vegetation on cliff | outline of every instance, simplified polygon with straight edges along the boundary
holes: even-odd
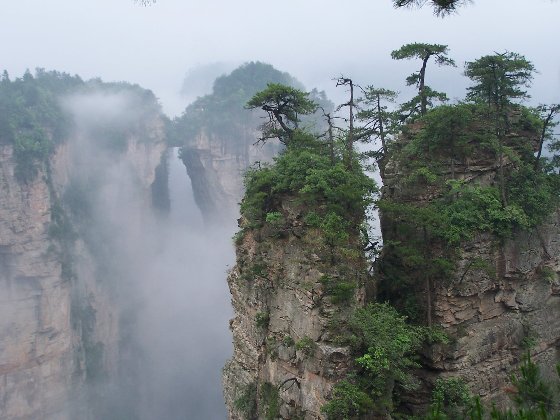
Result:
[[[257,61],[244,64],[227,75],[220,76],[215,80],[212,93],[198,98],[186,108],[182,115],[174,120],[173,128],[169,134],[169,143],[178,146],[183,146],[196,136],[203,132],[210,137],[215,137],[227,140],[227,147],[233,150],[243,150],[244,142],[251,141],[254,137],[247,139],[243,132],[251,130],[259,124],[260,114],[250,113],[245,110],[245,105],[256,93],[266,88],[268,83],[274,83],[289,86],[295,89],[303,89],[303,85],[288,73],[279,71],[271,65]],[[327,108],[332,108],[332,104],[326,99],[325,93],[314,90],[310,93],[312,100],[320,103]]]
[[[441,64],[454,64],[445,45],[409,44],[393,52],[394,58],[419,57],[423,67],[406,80],[419,88],[416,98],[391,110],[396,94],[386,89],[366,87],[363,98],[355,99],[352,79],[341,78],[338,83],[351,89],[349,102],[340,106],[349,108],[349,129],[339,130],[332,123],[332,115],[325,113],[329,130],[322,136],[315,136],[299,128],[297,107],[286,113],[278,113],[278,107],[268,109],[270,128],[263,138],[281,137],[287,146],[271,165],[258,165],[246,173],[246,194],[241,205],[243,220],[237,240],[242,241],[244,232],[263,229],[282,238],[291,226],[284,202],[294,199],[306,210],[301,219],[306,229],[318,229],[325,245],[332,250],[331,264],[345,264],[345,258],[364,258],[364,251],[376,249],[376,242],[365,233],[359,250],[352,241],[364,220],[376,189],[363,171],[361,158],[374,158],[383,174],[391,180],[386,194],[376,202],[384,217],[384,226],[393,229],[376,262],[378,277],[377,301],[390,301],[404,316],[388,303],[371,303],[363,307],[354,300],[355,283],[325,277],[322,282],[332,304],[353,307],[350,316],[332,319],[337,342],[351,347],[354,363],[347,376],[333,388],[330,401],[322,408],[328,418],[344,419],[376,414],[382,416],[397,415],[399,393],[413,391],[418,384],[412,373],[419,365],[418,353],[423,345],[435,342],[448,342],[449,338],[435,328],[430,298],[436,285],[449,283],[455,274],[457,257],[462,245],[481,234],[490,235],[499,244],[519,231],[533,228],[544,222],[559,205],[560,181],[556,157],[542,154],[543,147],[558,148],[550,133],[559,107],[555,105],[532,108],[522,105],[534,68],[523,56],[511,52],[486,56],[466,64],[466,74],[473,82],[466,99],[458,103],[435,106],[429,98],[446,99],[445,95],[428,89],[424,81],[427,61],[434,55]],[[483,418],[485,409],[476,398],[472,398],[459,379],[436,383],[433,407],[427,418]],[[493,409],[492,418],[521,419],[531,415],[551,415],[554,405],[525,407],[519,402],[519,410],[505,413]],[[525,381],[540,381],[530,358],[513,384],[520,399]],[[293,91],[280,85],[270,85],[249,102],[251,108],[268,106],[267,97],[280,90]],[[491,277],[497,275],[493,261],[472,260],[466,270],[477,270]],[[358,140],[381,147],[359,155],[353,147]],[[290,96],[303,107],[301,114],[305,114],[305,93]],[[426,296],[427,302],[415,301],[418,295]],[[469,176],[473,169],[482,173],[477,177]],[[468,408],[460,413],[453,404]]]
[[[502,267],[499,262],[475,258],[467,262],[461,276],[456,265],[465,245],[484,234],[500,250],[506,240],[524,230],[533,229],[545,222],[559,206],[560,179],[555,156],[543,157],[542,148],[546,143],[552,152],[556,147],[551,134],[552,120],[557,111],[557,105],[526,107],[519,102],[528,97],[525,89],[532,79],[533,65],[521,55],[508,52],[486,56],[466,64],[465,74],[473,81],[465,101],[450,105],[443,105],[412,116],[395,132],[383,160],[386,184],[383,198],[377,203],[383,215],[384,246],[377,264],[379,279],[379,298],[389,300],[415,323],[431,325],[435,323],[432,302],[436,288],[448,287],[456,278],[459,283],[470,271],[484,277],[497,278]],[[437,409],[445,395],[461,400],[465,393],[457,383],[444,383],[439,381],[434,390],[438,404],[427,418],[486,418],[489,412],[475,398],[462,413]],[[503,412],[495,409],[489,414],[496,419],[552,418],[557,409],[550,404],[526,406],[522,380],[514,378],[512,390],[522,403],[513,411]],[[535,364],[528,360],[521,367],[521,377],[531,371],[532,378],[523,380],[543,383]]]
[[[86,82],[79,77],[60,72],[37,69],[34,76],[29,70],[22,77],[11,80],[5,70],[0,79],[0,144],[13,144],[16,164],[16,178],[22,182],[30,182],[37,176],[39,168],[43,168],[56,145],[64,142],[74,127],[74,123],[62,102],[67,95],[85,93],[101,92],[105,94],[118,93],[127,93],[134,98],[131,104],[136,110],[147,114],[154,111],[159,112],[159,105],[152,92],[127,83],[105,83],[97,78]],[[126,122],[116,122],[110,126],[95,126],[96,133],[89,133],[99,138],[102,145],[120,151],[126,144],[126,137],[132,129],[135,135],[142,137],[146,135],[141,127],[132,127]]]

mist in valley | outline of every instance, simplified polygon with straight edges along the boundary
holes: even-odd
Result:
[[[118,309],[120,338],[115,372],[89,382],[87,404],[95,418],[119,418],[123,415],[141,419],[224,418],[225,414],[221,386],[221,367],[231,352],[231,341],[228,331],[228,321],[231,316],[227,286],[225,282],[226,270],[233,262],[233,249],[231,238],[235,228],[231,220],[210,226],[204,224],[199,210],[194,201],[190,182],[184,164],[178,157],[178,148],[165,148],[157,115],[146,122],[135,97],[126,93],[93,92],[66,97],[62,103],[72,116],[75,130],[70,137],[69,146],[71,153],[70,185],[63,194],[68,206],[73,209],[73,219],[98,265],[97,272],[103,287],[109,289]],[[153,161],[135,161],[135,149],[117,150],[115,144],[107,143],[107,133],[143,124],[141,132],[154,138],[134,143],[139,149],[154,149],[139,157],[150,156]],[[158,203],[153,196],[153,187],[145,182],[151,178],[156,163],[165,169],[163,187],[168,189],[168,203]],[[162,162],[155,161],[163,150]],[[124,141],[116,135],[112,142]]]
[[[495,51],[518,51],[534,62],[537,73],[531,92],[538,101],[557,101],[560,84],[560,56],[544,45],[557,24],[559,5],[549,1],[477,0],[458,14],[438,20],[427,10],[393,10],[390,0],[325,1],[289,2],[279,8],[259,1],[193,3],[181,0],[159,1],[145,8],[132,0],[91,2],[33,2],[27,0],[6,4],[0,19],[2,69],[16,76],[36,67],[77,73],[85,79],[96,77],[115,82],[110,89],[92,81],[84,91],[61,95],[60,103],[71,122],[61,173],[56,174],[60,197],[79,238],[73,255],[76,274],[77,303],[90,312],[71,315],[80,322],[76,330],[83,336],[90,334],[76,360],[78,375],[89,378],[84,388],[76,389],[76,398],[68,403],[69,418],[124,419],[226,419],[226,412],[222,391],[222,368],[233,351],[229,321],[233,314],[226,276],[235,259],[232,237],[238,228],[235,216],[207,223],[195,200],[192,185],[176,144],[166,139],[169,121],[181,115],[189,104],[212,92],[214,80],[246,62],[261,60],[301,80],[306,87],[322,89],[335,104],[347,102],[349,93],[332,79],[345,74],[357,83],[401,91],[401,103],[416,94],[414,87],[405,87],[405,76],[417,70],[417,63],[391,61],[389,52],[408,42],[437,42],[447,44],[459,68],[430,68],[428,77],[436,89],[448,92],[452,103],[462,98],[469,82],[462,74],[462,63]],[[152,90],[143,92],[119,84],[123,80]],[[94,286],[79,279],[94,277],[100,281]],[[110,348],[97,345],[112,341]],[[380,182],[378,173],[370,174]]]

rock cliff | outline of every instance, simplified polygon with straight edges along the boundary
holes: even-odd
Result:
[[[271,143],[264,145],[256,144],[259,134],[256,129],[258,118],[253,118],[251,123],[231,127],[231,133],[225,136],[213,132],[209,128],[204,128],[187,139],[181,151],[181,157],[185,165],[192,184],[194,196],[206,222],[211,223],[227,223],[238,218],[238,205],[243,195],[243,175],[248,168],[256,162],[270,162],[279,149],[278,145]]]
[[[1,251],[0,292],[0,399],[0,417],[14,419],[68,418],[65,414],[73,387],[73,377],[76,370],[75,343],[76,335],[71,323],[72,284],[62,274],[61,264],[56,253],[51,251],[48,230],[51,220],[51,195],[44,170],[32,183],[21,184],[14,178],[15,162],[12,145],[2,145],[0,160],[0,215],[0,247]]]
[[[286,198],[281,206],[286,221],[279,227],[266,226],[257,230],[248,229],[238,237],[237,262],[228,277],[235,317],[230,322],[234,343],[234,354],[224,369],[224,391],[230,419],[258,418],[311,419],[324,418],[320,410],[334,385],[345,376],[352,362],[349,347],[336,344],[337,331],[332,322],[343,320],[355,306],[363,304],[366,279],[365,262],[359,259],[350,263],[341,259],[334,264],[319,230],[305,227],[302,218],[303,210],[296,200]],[[325,279],[346,277],[350,273],[359,279],[359,285],[347,303],[333,302],[327,291]]]
[[[190,177],[196,202],[201,211],[206,222],[211,224],[228,223],[239,216],[238,205],[243,195],[243,177],[246,170],[255,163],[270,162],[281,148],[279,142],[269,139],[266,143],[258,142],[261,134],[258,128],[268,118],[265,112],[245,109],[245,105],[255,93],[266,88],[268,83],[278,83],[303,89],[301,83],[287,73],[280,72],[271,65],[259,62],[248,62],[228,74],[215,79],[212,93],[196,99],[175,122],[172,142],[182,147],[181,156]],[[323,119],[317,114],[302,118],[302,125],[315,130],[325,131]],[[335,107],[326,97],[324,92],[313,90],[310,96],[327,111],[331,110]]]
[[[138,137],[133,129],[125,137],[123,151],[117,154],[108,152],[93,142],[100,137],[86,139],[80,120],[77,104],[73,102],[66,115],[75,122],[64,140],[54,139],[55,145],[47,158],[39,163],[36,176],[23,182],[17,178],[17,160],[14,154],[14,145],[6,141],[0,143],[0,419],[54,419],[101,418],[93,405],[104,399],[108,391],[100,389],[98,381],[116,377],[119,365],[121,312],[118,303],[118,280],[110,270],[102,270],[109,262],[100,259],[99,246],[92,238],[91,213],[103,208],[103,217],[110,219],[122,204],[123,178],[110,185],[105,177],[110,172],[117,172],[136,185],[133,201],[129,201],[134,229],[142,230],[141,208],[150,209],[150,186],[154,179],[155,169],[165,148],[163,141],[163,122],[157,112],[142,121],[142,129],[149,133],[149,139]],[[98,189],[80,190],[85,179],[99,181]]]
[[[452,341],[446,345],[434,345],[426,351],[423,370],[420,375],[424,385],[406,401],[415,410],[425,408],[430,401],[430,391],[436,378],[458,377],[463,379],[474,395],[480,395],[483,402],[505,407],[511,404],[507,390],[511,388],[511,375],[519,370],[522,354],[530,347],[533,359],[540,365],[545,376],[551,379],[559,359],[560,321],[559,271],[560,267],[560,218],[555,210],[534,227],[514,227],[508,235],[477,231],[460,241],[459,246],[451,248],[442,241],[425,235],[430,225],[408,219],[391,209],[381,211],[383,239],[385,243],[399,243],[415,247],[423,263],[413,264],[406,261],[409,256],[396,253],[395,247],[385,246],[379,264],[382,295],[402,308],[418,307],[417,320],[442,327]],[[442,184],[431,183],[425,178],[412,180],[411,164],[418,156],[402,160],[400,153],[423,127],[415,126],[398,141],[394,155],[385,168],[383,199],[409,208],[425,209],[442,197]],[[500,188],[500,167],[496,154],[478,145],[478,150],[465,159],[456,159],[452,164],[448,151],[431,154],[432,162],[438,162],[443,179],[459,181],[465,187]],[[523,128],[518,116],[512,119],[513,128],[503,142],[510,152],[502,163],[505,174],[513,174],[521,164],[524,148],[536,146],[536,132]],[[429,274],[428,260],[435,261],[439,258],[449,260],[451,267],[440,268],[440,275]],[[402,284],[392,287],[398,276],[393,271],[397,265],[411,281],[405,289]],[[478,144],[474,129],[469,136],[468,144]],[[477,201],[474,197],[464,205],[468,206]],[[535,189],[544,187],[536,184]]]

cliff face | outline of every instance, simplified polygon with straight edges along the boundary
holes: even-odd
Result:
[[[43,171],[33,182],[24,185],[16,181],[14,176],[15,164],[12,145],[1,145],[0,150],[0,247],[1,251],[0,288],[1,305],[0,330],[0,417],[16,419],[49,418],[67,418],[64,414],[72,389],[74,373],[77,367],[74,353],[75,333],[71,325],[71,283],[63,278],[57,254],[50,251],[50,241],[47,233],[50,222],[51,195]]]
[[[270,162],[280,147],[269,141],[266,145],[257,145],[258,131],[254,129],[257,125],[255,117],[253,122],[246,125],[238,125],[231,128],[231,133],[225,136],[202,129],[194,135],[186,140],[186,145],[182,148],[181,157],[185,165],[192,184],[195,200],[201,211],[205,221],[210,223],[225,222],[233,220],[239,216],[238,205],[243,195],[243,176],[246,170],[255,162]]]
[[[560,283],[558,279],[560,268],[560,215],[556,212],[546,223],[530,231],[518,233],[502,244],[490,237],[482,235],[468,244],[461,255],[450,287],[436,287],[434,291],[434,311],[437,322],[457,341],[447,349],[435,349],[429,366],[443,375],[461,376],[476,394],[480,394],[487,401],[507,405],[509,398],[504,390],[510,385],[512,373],[518,371],[526,340],[531,339],[536,342],[531,355],[547,378],[552,379],[559,358],[558,349],[560,342]],[[493,262],[497,274],[490,276],[483,271],[470,268],[474,259]]]
[[[104,217],[110,219],[119,209],[125,187],[121,178],[113,185],[106,184],[95,190],[77,192],[76,186],[84,176],[101,180],[109,172],[127,173],[126,179],[135,185],[134,200],[126,203],[133,209],[129,215],[133,220],[129,226],[142,230],[142,213],[150,209],[150,189],[156,167],[164,150],[162,122],[157,114],[146,123],[152,130],[152,141],[146,142],[132,135],[126,139],[126,149],[116,158],[110,158],[93,144],[87,146],[78,130],[57,146],[47,161],[42,163],[38,174],[32,181],[22,182],[15,177],[16,164],[13,145],[0,144],[0,418],[19,419],[50,419],[99,418],[91,407],[104,397],[95,386],[97,380],[115,378],[119,361],[119,326],[121,313],[118,304],[118,279],[101,269],[107,262],[102,260],[87,231],[92,219],[82,215],[100,207],[104,209]],[[92,161],[102,155],[103,159]]]
[[[320,231],[303,226],[302,209],[296,200],[285,198],[281,206],[284,220],[281,226],[266,225],[258,229],[243,229],[237,241],[237,262],[228,277],[235,317],[230,322],[234,344],[234,354],[224,369],[223,378],[226,403],[230,419],[268,418],[299,418],[312,419],[323,418],[321,410],[334,384],[344,377],[353,361],[348,347],[336,345],[337,330],[332,324],[345,319],[356,305],[362,305],[364,300],[365,262],[359,258],[350,263],[341,259],[334,263],[331,252],[325,247]],[[326,291],[325,278],[342,278],[350,273],[361,280],[347,303],[334,303]]]
[[[500,237],[496,234],[479,232],[462,241],[451,258],[453,266],[446,274],[445,279],[433,277],[426,287],[426,276],[410,268],[408,273],[413,282],[407,292],[428,315],[420,316],[425,323],[429,317],[433,325],[439,325],[451,339],[450,345],[433,345],[425,355],[425,369],[419,373],[424,386],[406,401],[411,407],[424,408],[429,404],[431,389],[436,378],[458,377],[464,380],[474,395],[480,395],[483,401],[503,407],[512,404],[506,391],[511,385],[511,374],[519,371],[522,355],[527,349],[530,341],[532,358],[541,366],[541,371],[551,380],[559,359],[558,348],[560,341],[560,284],[558,275],[560,268],[560,219],[557,210],[534,228],[516,228],[509,237]],[[402,161],[394,159],[385,167],[383,199],[424,208],[438,198],[439,190],[425,182],[417,183],[413,189],[407,182],[411,174]],[[500,181],[500,169],[496,158],[486,153],[479,153],[465,160],[456,161],[452,172],[449,165],[449,160],[445,160],[443,178],[463,181],[468,186],[498,186]],[[382,230],[384,242],[399,241],[406,244],[423,230],[416,225],[416,233],[405,237],[400,230],[401,219],[388,211],[382,213]],[[434,258],[445,256],[445,246],[439,241],[416,242],[422,255]],[[505,141],[507,145],[534,144],[534,132],[511,133]],[[387,262],[392,259],[391,250],[387,249],[383,253],[380,264],[382,285],[388,279]],[[504,171],[510,173],[519,162],[505,158]],[[404,138],[398,147],[404,148],[408,139]],[[402,297],[396,297],[397,302],[403,303]]]

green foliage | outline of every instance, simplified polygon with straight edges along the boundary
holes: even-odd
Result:
[[[403,45],[397,50],[391,51],[391,58],[398,60],[407,59],[415,59],[426,60],[433,56],[437,65],[448,65],[455,66],[455,62],[451,59],[447,57],[448,51],[448,46],[439,44],[413,43]],[[417,83],[417,78],[420,76],[415,72],[415,80],[411,81],[409,85]]]
[[[507,180],[506,191],[507,196],[510,203],[519,207],[523,213],[527,221],[527,227],[533,227],[543,222],[547,216],[551,214],[559,205],[560,183],[560,175],[553,173],[545,173],[534,169],[533,165],[529,164],[524,164],[519,166],[517,170],[510,174]]]
[[[37,68],[34,76],[28,70],[22,78],[18,78],[12,81],[5,74],[0,81],[0,143],[13,144],[16,164],[15,175],[20,182],[30,182],[34,180],[57,144],[64,141],[73,127],[69,115],[61,106],[60,98],[71,93],[85,93],[102,90],[106,92],[127,92],[134,100],[130,102],[128,112],[144,112],[138,118],[142,121],[142,116],[154,111],[159,112],[159,106],[153,93],[142,89],[137,86],[124,83],[103,83],[99,80],[83,81],[78,77],[54,71],[47,71]],[[124,128],[116,128],[97,124],[95,128],[98,139],[122,149],[122,136]],[[135,127],[138,137],[143,138],[145,131],[140,127]],[[127,125],[126,130],[132,129]]]
[[[379,163],[388,151],[388,142],[397,131],[397,125],[395,122],[395,113],[389,110],[387,104],[396,102],[397,92],[381,88],[376,88],[372,86],[367,86],[364,92],[364,96],[359,101],[360,108],[356,115],[356,120],[362,124],[357,133],[356,137],[362,141],[368,142],[380,140],[381,144],[381,151],[374,151],[374,156]]]
[[[313,339],[309,337],[306,336],[295,342],[295,346],[296,350],[301,351],[308,356],[312,355],[317,346]]]
[[[280,405],[280,401],[279,392],[278,388],[269,382],[266,382],[261,385],[260,396],[262,401],[262,405],[260,408],[266,420],[274,420],[279,417]]]
[[[434,99],[442,101],[446,101],[448,97],[443,93],[435,91],[425,85],[425,78],[427,63],[433,57],[436,63],[441,66],[444,65],[455,66],[455,62],[447,56],[449,48],[445,45],[438,44],[410,43],[402,46],[400,49],[392,51],[391,57],[398,60],[407,59],[418,59],[422,62],[420,70],[410,75],[406,80],[408,85],[415,85],[419,88],[418,96],[413,99],[401,107],[402,120],[418,114],[425,115],[428,107]]]
[[[460,378],[450,378],[446,379],[438,378],[436,381],[435,386],[432,392],[432,404],[430,409],[430,413],[426,416],[426,420],[448,420],[462,419],[466,418],[473,406],[473,399],[467,386]]]
[[[289,335],[287,335],[283,338],[282,342],[285,347],[289,347],[294,346],[295,342],[293,338]]]
[[[67,92],[83,82],[79,78],[56,72],[47,72],[38,68],[34,77],[29,71],[23,77],[11,81],[6,76],[0,83],[0,143],[14,144],[14,153],[16,161],[16,178],[22,182],[29,182],[35,179],[40,166],[50,154],[54,144],[63,140],[68,126],[67,118],[63,112],[58,100],[58,96]]]
[[[324,276],[321,278],[321,282],[323,285],[325,294],[330,297],[332,303],[337,304],[349,304],[353,299],[356,287],[356,283],[353,281],[344,280],[339,278],[333,278],[328,276]]]
[[[257,312],[255,316],[256,327],[263,328],[263,329],[268,327],[270,319],[270,315],[269,312]]]
[[[271,212],[266,214],[266,218],[265,219],[267,223],[276,224],[277,224],[280,222],[282,222],[283,217],[281,212]]]
[[[325,241],[329,246],[333,248],[338,245],[342,245],[344,243],[348,240],[349,236],[348,232],[349,224],[345,219],[335,212],[332,211],[327,213],[322,221],[320,226],[323,232],[323,236]]]
[[[541,277],[542,278],[550,283],[551,283],[555,280],[557,275],[555,271],[552,268],[548,267],[542,267],[539,269],[539,273]]]
[[[416,151],[424,154],[427,156],[444,153],[450,156],[452,162],[455,160],[463,160],[473,153],[471,142],[473,135],[470,129],[476,116],[476,108],[470,105],[464,104],[458,104],[456,105],[446,105],[440,106],[430,111],[422,120],[423,126],[418,136],[415,137],[416,145]],[[476,147],[481,147],[480,142]]]
[[[524,354],[519,374],[511,376],[514,389],[511,393],[512,398],[516,406],[514,409],[500,410],[493,406],[488,414],[486,408],[482,405],[479,397],[473,398],[466,386],[460,378],[438,379],[432,393],[432,403],[429,411],[423,418],[427,420],[452,420],[459,419],[482,420],[486,419],[499,420],[560,420],[560,414],[551,384],[543,380],[538,367],[531,359],[529,351]],[[560,377],[560,365],[558,368]]]
[[[527,92],[522,88],[530,85],[535,68],[524,56],[513,52],[507,52],[484,56],[472,62],[467,62],[465,66],[465,75],[476,83],[469,88],[468,99],[485,102],[500,111],[505,109],[514,100],[528,97]]]
[[[256,277],[267,278],[268,272],[267,274],[268,267],[265,261],[261,260],[257,260],[251,265],[250,269],[250,273],[253,278]]]
[[[372,398],[358,386],[348,381],[341,381],[334,386],[331,399],[320,409],[326,415],[329,420],[349,420],[369,413],[374,405]]]
[[[363,389],[374,398],[378,410],[392,412],[392,395],[395,385],[408,390],[414,389],[417,385],[417,381],[411,373],[412,369],[419,366],[415,359],[415,355],[423,341],[423,334],[421,329],[408,324],[405,317],[399,315],[397,311],[387,303],[375,303],[356,310],[350,321],[350,327],[354,337],[353,341],[355,350],[362,355],[355,360],[360,369]]]
[[[420,129],[408,135],[410,139],[401,150],[396,150],[393,159],[397,160],[403,167],[408,175],[406,181],[414,188],[414,181],[420,181],[422,175],[430,185],[448,176],[446,171],[451,170],[451,178],[455,178],[457,165],[461,164],[465,165],[468,159],[485,156],[494,157],[497,142],[489,121],[486,107],[474,104],[462,104],[444,105],[429,110],[426,115],[417,121]]]
[[[255,142],[251,129],[261,123],[262,112],[249,112],[245,107],[246,103],[258,92],[266,89],[268,83],[285,85],[295,89],[304,89],[303,85],[287,73],[279,71],[272,66],[261,62],[250,62],[244,64],[227,75],[221,76],[215,80],[212,93],[199,98],[187,107],[181,117],[175,119],[169,131],[170,136],[169,141],[172,145],[182,146],[194,139],[197,134],[203,134],[223,140],[222,146],[225,152],[245,157],[247,148]],[[309,99],[320,104],[326,109],[332,109],[333,105],[326,97],[324,93],[313,90],[309,93]],[[310,126],[315,125],[318,120],[317,115],[311,115],[307,117],[299,115],[303,125]],[[278,150],[278,145],[267,144],[273,154]]]
[[[311,227],[318,228],[320,227],[322,222],[321,217],[318,213],[314,211],[310,211],[304,218],[304,222],[309,226]]]
[[[449,14],[455,13],[460,7],[466,4],[471,2],[473,0],[432,0],[428,1],[424,0],[393,0],[394,6],[398,8],[401,7],[423,7],[427,2],[433,9],[434,13],[438,16],[445,16]]]
[[[257,417],[257,384],[253,382],[242,387],[241,391],[238,398],[234,402],[234,407],[241,412],[244,416],[244,420],[251,420]]]
[[[360,220],[365,213],[365,208],[369,205],[376,190],[374,182],[362,172],[359,167],[353,170],[347,170],[340,159],[333,164],[323,144],[311,135],[298,131],[294,135],[292,142],[275,160],[274,165],[250,169],[246,174],[245,179],[246,194],[241,204],[241,212],[252,228],[262,226],[267,214],[278,212],[282,197],[286,194],[293,194],[314,213],[308,220],[316,226],[321,218],[320,226],[329,231],[329,240],[336,242],[345,233],[341,231],[341,226],[346,226],[352,220]]]
[[[282,143],[287,144],[290,142],[294,131],[298,129],[300,121],[299,116],[313,114],[317,108],[317,104],[309,99],[309,94],[298,89],[285,85],[273,83],[269,83],[265,89],[256,93],[247,103],[246,107],[249,109],[261,109],[268,113],[268,121],[261,125],[262,134],[261,141],[273,138],[278,138]]]
[[[50,221],[47,232],[50,240],[52,241],[48,251],[54,252],[58,259],[61,265],[61,278],[70,282],[75,277],[74,262],[74,244],[77,238],[77,233],[53,187],[50,169],[47,163],[47,182],[52,203],[50,208],[51,214]]]
[[[424,341],[428,344],[449,344],[451,340],[445,331],[441,327],[437,326],[433,326],[431,327],[423,327],[421,330],[424,337]]]
[[[435,230],[436,234],[451,243],[457,244],[462,240],[471,238],[473,233],[488,231],[493,233],[500,237],[510,237],[515,228],[521,228],[531,226],[526,213],[515,202],[505,206],[501,202],[498,189],[494,187],[469,186],[461,182],[449,181],[450,189],[447,196],[450,202],[441,201],[435,205],[435,211],[441,212],[444,224]]]
[[[173,126],[173,143],[179,146],[185,144],[185,140],[193,137],[203,130],[209,135],[229,140],[224,146],[228,152],[242,151],[245,146],[245,142],[250,140],[243,135],[231,136],[232,132],[242,134],[244,126],[248,128],[258,125],[258,119],[244,109],[244,106],[251,97],[259,91],[266,88],[267,83],[279,83],[299,88],[303,88],[302,84],[287,73],[280,72],[271,65],[260,62],[249,62],[232,71],[229,75],[221,76],[215,80],[212,93],[199,98],[187,107],[181,117],[175,119]]]
[[[531,359],[530,351],[528,350],[523,357],[519,375],[512,375],[511,380],[517,391],[513,396],[513,400],[518,408],[529,411],[537,411],[542,409],[549,413],[553,407],[554,399],[552,388],[549,384],[542,379],[539,368]]]

